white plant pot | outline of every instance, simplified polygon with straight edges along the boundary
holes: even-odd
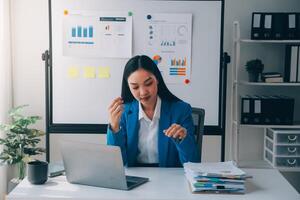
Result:
[[[19,172],[18,164],[13,164],[15,165],[7,165],[3,166],[6,168],[6,177],[7,191],[6,189],[7,194],[13,190],[22,180],[21,180],[18,178]]]
[[[16,164],[12,165],[6,165],[7,179],[6,177],[7,189],[7,195],[10,192],[17,186],[18,182],[16,178],[17,176],[18,178],[18,165]]]
[[[18,177],[18,165],[16,164],[12,164],[14,165],[6,165],[7,177],[7,182],[8,182],[12,179]]]

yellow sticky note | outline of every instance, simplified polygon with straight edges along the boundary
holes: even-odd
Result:
[[[110,67],[99,67],[98,70],[98,78],[109,78],[110,76]]]
[[[84,67],[84,78],[96,78],[96,72],[95,67]]]
[[[68,70],[67,74],[68,72],[68,77],[71,78],[78,78],[79,74],[79,71],[77,67],[69,67]]]

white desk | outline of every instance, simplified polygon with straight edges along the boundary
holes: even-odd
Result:
[[[73,184],[69,184],[66,180],[64,176],[49,179],[47,183],[43,185],[31,185],[25,178],[7,197],[8,200],[53,199],[67,199],[86,200],[90,199],[121,200],[139,200],[143,199],[154,200],[183,200],[196,199],[198,200],[205,199],[209,200],[214,199],[222,199],[269,200],[289,200],[300,199],[300,196],[297,192],[284,178],[277,170],[271,169],[244,169],[248,174],[253,176],[253,178],[246,181],[247,192],[243,195],[215,194],[192,194],[189,189],[188,184],[185,178],[183,169],[179,168],[130,168],[126,171],[128,175],[133,175],[149,177],[151,181],[130,191],[125,191],[93,187]]]

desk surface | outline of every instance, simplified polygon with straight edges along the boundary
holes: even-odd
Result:
[[[142,185],[130,191],[125,191],[86,186],[82,185],[71,184],[67,182],[65,176],[50,178],[46,184],[42,185],[31,185],[25,178],[7,197],[8,200],[53,199],[86,199],[100,199],[121,200],[148,199],[154,200],[158,199],[163,200],[182,200],[195,199],[199,200],[204,199],[230,199],[269,200],[280,200],[284,199],[289,200],[300,199],[300,196],[297,192],[277,170],[273,169],[244,169],[248,174],[253,176],[253,178],[246,181],[246,187],[247,191],[245,195],[213,194],[192,194],[189,189],[189,187],[182,168],[130,168],[125,170],[128,175],[146,176],[150,178],[150,182]]]

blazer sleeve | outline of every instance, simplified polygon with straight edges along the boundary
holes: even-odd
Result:
[[[118,146],[120,147],[123,161],[124,166],[126,163],[127,165],[127,149],[126,151],[127,141],[126,124],[125,115],[125,111],[122,115],[120,122],[120,130],[117,132],[113,132],[108,124],[107,133],[107,144],[109,145]]]
[[[177,148],[179,153],[179,157],[182,164],[186,162],[200,162],[199,149],[196,143],[195,137],[194,134],[194,125],[192,117],[192,109],[190,105],[185,103],[185,107],[180,111],[182,111],[180,117],[179,124],[187,130],[187,134],[185,138],[181,141],[173,139]]]

